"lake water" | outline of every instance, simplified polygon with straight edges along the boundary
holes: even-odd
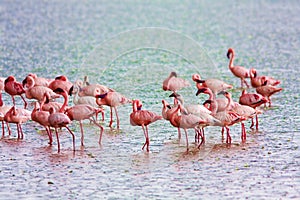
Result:
[[[296,1],[233,2],[217,1],[115,1],[72,1],[0,1],[0,68],[2,78],[13,74],[20,82],[30,72],[46,77],[51,78],[64,74],[72,81],[82,79],[84,75],[88,75],[91,82],[107,85],[132,99],[141,99],[145,108],[161,114],[162,98],[170,102],[169,93],[162,90],[162,82],[171,71],[176,71],[179,76],[190,81],[192,86],[180,91],[187,103],[202,103],[208,96],[195,97],[196,88],[191,79],[192,74],[200,73],[203,78],[215,77],[234,85],[233,97],[236,101],[241,93],[239,80],[232,75],[228,68],[227,49],[232,46],[236,52],[235,63],[249,68],[255,67],[260,75],[268,75],[281,80],[282,92],[273,96],[273,107],[266,109],[259,119],[260,123],[259,132],[249,130],[250,122],[246,122],[247,132],[247,140],[244,145],[240,139],[240,126],[236,125],[231,128],[232,144],[228,145],[221,140],[220,128],[206,128],[206,144],[198,150],[195,144],[193,131],[189,129],[190,152],[186,153],[185,141],[177,142],[177,130],[166,121],[161,120],[149,126],[150,142],[150,153],[141,150],[144,140],[142,128],[130,126],[129,119],[132,105],[126,105],[119,108],[121,131],[108,129],[109,108],[106,108],[105,130],[101,146],[97,143],[99,135],[99,130],[87,121],[84,123],[85,139],[85,147],[80,146],[80,126],[76,121],[70,126],[76,136],[76,150],[73,154],[70,134],[63,130],[60,134],[61,153],[57,153],[56,139],[51,147],[47,145],[47,137],[43,128],[31,121],[22,125],[25,136],[23,140],[16,140],[16,125],[11,125],[13,136],[0,139],[0,167],[1,199],[135,199],[300,199],[300,157],[299,151],[300,135],[299,91],[300,31],[300,4]],[[6,104],[11,104],[11,97],[3,93],[3,98]],[[18,106],[22,106],[21,98],[16,97]]]

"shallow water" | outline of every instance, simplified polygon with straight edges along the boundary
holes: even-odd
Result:
[[[84,125],[85,133],[85,146],[80,148],[80,131],[78,123],[74,122],[71,126],[76,135],[76,152],[72,151],[71,136],[64,130],[60,133],[61,151],[58,155],[55,139],[52,147],[47,145],[47,137],[42,128],[31,121],[22,126],[26,136],[22,141],[16,139],[16,127],[11,125],[13,135],[0,140],[1,164],[0,173],[1,197],[7,199],[23,198],[30,199],[85,199],[103,198],[110,199],[172,199],[176,198],[185,199],[242,199],[276,199],[299,198],[300,175],[299,168],[300,117],[299,110],[299,48],[300,19],[298,14],[300,9],[298,2],[288,2],[266,1],[262,3],[235,2],[161,1],[142,2],[129,1],[124,2],[108,1],[97,2],[89,1],[54,2],[42,1],[21,2],[1,1],[0,6],[0,68],[2,78],[13,74],[20,82],[30,71],[50,78],[65,74],[73,81],[88,74],[91,81],[107,85],[132,98],[142,99],[145,108],[160,113],[162,98],[171,101],[168,92],[161,91],[161,82],[174,69],[180,76],[191,81],[192,86],[181,91],[188,103],[201,103],[206,97],[195,97],[196,90],[191,80],[192,73],[200,73],[204,77],[216,77],[234,85],[233,96],[236,100],[241,92],[238,79],[233,77],[227,67],[226,51],[230,46],[236,49],[236,63],[249,67],[256,67],[259,73],[276,77],[282,81],[281,86],[284,90],[273,97],[273,107],[264,111],[260,118],[260,128],[258,133],[248,129],[250,123],[245,124],[248,132],[246,144],[240,142],[240,126],[236,125],[231,128],[233,143],[229,146],[222,141],[220,130],[216,128],[207,128],[206,133],[206,143],[198,150],[195,145],[192,130],[189,131],[190,153],[185,152],[185,141],[177,142],[177,131],[167,121],[159,121],[149,126],[150,142],[150,153],[141,150],[144,140],[141,127],[132,127],[129,123],[130,105],[120,107],[121,131],[111,131],[107,126],[110,109],[106,108],[105,132],[103,136],[102,145],[98,145],[99,130],[87,121]],[[6,104],[10,104],[10,96],[2,94]],[[22,106],[21,100],[17,97],[18,106]],[[160,27],[149,29],[141,29],[141,27]]]

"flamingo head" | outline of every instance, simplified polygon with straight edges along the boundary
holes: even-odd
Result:
[[[200,88],[199,88],[196,94],[197,97],[200,93],[209,94],[210,94],[210,92],[208,88],[206,87],[202,87]]]
[[[106,97],[108,93],[107,92],[105,93],[96,95],[95,97],[97,98],[101,98],[102,99]]]
[[[13,76],[8,76],[5,80],[4,82],[5,84],[9,82],[16,81],[16,78]]]
[[[169,77],[177,77],[177,73],[173,71],[173,72],[170,73]]]
[[[198,74],[194,74],[192,77],[192,79],[193,81],[198,83],[199,80],[201,80],[201,76]]]
[[[227,58],[230,59],[231,55],[234,55],[234,49],[233,48],[229,48],[227,52]]]

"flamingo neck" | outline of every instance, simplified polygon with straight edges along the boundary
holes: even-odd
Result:
[[[170,122],[173,126],[178,127],[179,127],[180,123],[181,115],[178,115],[179,109],[180,111],[180,106],[177,106],[176,110],[175,108],[174,110],[171,114],[170,112]]]
[[[233,64],[234,58],[234,54],[232,51],[231,54],[229,63],[229,67],[231,70],[234,66]]]
[[[133,112],[136,112],[138,110],[137,107],[137,101],[134,101],[132,105],[133,105]]]
[[[218,109],[218,105],[216,100],[214,98],[211,102],[209,109],[212,113],[212,115],[216,114]]]
[[[227,111],[231,109],[231,106],[233,102],[232,98],[230,96],[226,96],[226,97],[228,100],[225,110],[227,110]]]
[[[66,92],[63,93],[64,101],[64,102],[62,106],[59,111],[59,112],[63,113],[65,109],[66,105],[67,107],[68,101],[68,96]]]

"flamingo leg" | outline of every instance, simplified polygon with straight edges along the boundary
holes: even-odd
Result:
[[[120,122],[117,109],[118,108],[114,107],[116,117],[117,123],[117,129],[119,129],[120,123]]]
[[[228,127],[225,127],[227,131],[227,135],[226,142],[227,144],[231,144],[231,138],[230,134],[229,129]]]
[[[110,107],[110,120],[109,127],[112,128],[113,118],[112,107]]]
[[[198,146],[198,150],[205,141],[204,130],[202,126],[202,130],[200,131],[201,135],[200,133],[201,141]]]
[[[252,117],[252,122],[250,128],[252,129],[254,125],[254,119]],[[256,116],[257,116],[257,115],[256,114]]]
[[[21,135],[21,139],[25,138],[24,137],[24,135],[22,129],[21,124],[18,124],[20,131]]]
[[[222,137],[222,143],[224,140],[224,128],[223,126],[221,131]]]
[[[97,126],[100,128],[100,134],[98,143],[101,144],[102,137],[103,131],[104,133],[104,128],[98,123],[97,122],[94,118],[91,118],[92,122]]]
[[[246,131],[244,123],[243,122],[241,123],[242,131],[241,138],[242,142],[245,142],[246,138]]]
[[[81,119],[79,122],[80,123],[81,135],[81,146],[84,146],[84,138],[83,127]]]
[[[45,128],[49,138],[49,144],[52,145],[52,134],[50,128],[51,127],[46,126]]]
[[[143,151],[145,146],[146,146],[148,137],[146,132],[145,127],[143,124],[142,127],[144,134],[145,138],[145,142],[142,148]]]
[[[244,82],[247,87],[248,89],[249,87],[249,85],[245,79],[243,79]]]
[[[20,95],[22,99],[24,102],[24,109],[28,108],[27,107],[27,103],[25,99],[22,95]]]
[[[2,121],[2,138],[4,138],[5,134],[4,121]]]
[[[58,133],[57,128],[55,128],[56,135],[58,148],[58,153],[60,153],[60,145]]]
[[[186,139],[187,153],[189,151],[189,147],[188,138],[187,130],[185,129],[184,128]]]
[[[70,127],[65,126],[72,136],[73,144],[73,151],[75,151],[75,136],[73,132],[68,128]]]
[[[180,142],[181,138],[181,132],[179,127],[177,128],[178,130],[178,139]]]
[[[258,121],[258,115],[256,115],[256,130],[258,130],[258,124],[259,126]]]
[[[149,152],[149,147],[150,143],[148,131],[148,127],[146,126],[145,126],[147,137],[146,141],[147,143],[147,152]]]
[[[18,124],[15,126],[17,126],[17,130],[18,138],[16,139],[20,139],[20,132]]]

